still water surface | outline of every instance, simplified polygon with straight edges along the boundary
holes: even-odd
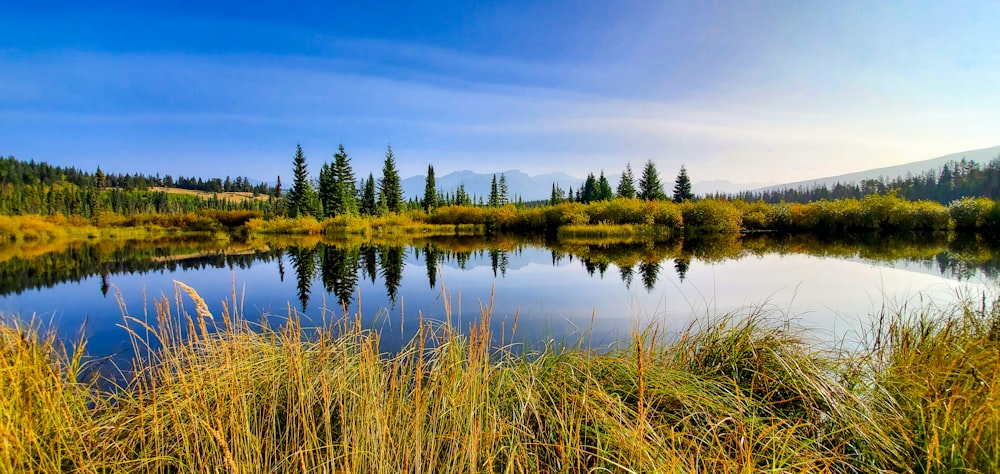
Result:
[[[30,257],[19,256],[0,262],[0,313],[37,316],[55,325],[66,338],[84,331],[92,355],[127,355],[130,347],[121,324],[123,311],[135,317],[152,316],[155,297],[177,302],[174,280],[195,288],[217,316],[236,290],[243,316],[254,321],[266,316],[273,323],[293,312],[302,315],[307,324],[319,324],[360,310],[365,326],[382,329],[382,347],[389,352],[414,336],[417,318],[443,320],[448,317],[461,328],[480,320],[480,307],[492,304],[492,327],[506,339],[534,346],[552,340],[606,347],[627,338],[631,330],[653,323],[671,332],[712,315],[758,307],[812,329],[825,342],[854,344],[882,307],[945,305],[960,295],[992,295],[998,278],[998,258],[978,236],[957,241],[943,237],[891,239],[874,236],[835,243],[806,237],[753,236],[698,242],[616,244],[554,243],[508,239],[449,238],[402,245],[353,245],[305,241],[257,242],[237,245],[199,242],[137,243],[111,248],[79,246]],[[191,300],[185,295],[179,300],[189,312],[195,312]],[[516,317],[517,332],[510,335]]]

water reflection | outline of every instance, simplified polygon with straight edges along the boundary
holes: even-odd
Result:
[[[295,278],[298,301],[304,311],[309,305],[317,281],[325,293],[335,296],[338,307],[349,307],[356,297],[359,280],[381,281],[393,306],[399,298],[408,250],[425,268],[429,288],[436,288],[442,264],[466,270],[471,260],[487,261],[495,278],[506,278],[512,260],[526,248],[548,248],[553,266],[578,261],[590,277],[602,279],[615,272],[628,289],[637,283],[651,292],[669,268],[680,283],[685,280],[693,261],[716,263],[756,256],[800,254],[885,263],[937,274],[960,281],[976,278],[992,281],[1000,280],[1000,254],[994,241],[975,234],[888,235],[864,234],[846,238],[831,239],[812,235],[761,235],[725,236],[664,242],[549,242],[525,241],[514,238],[484,239],[469,237],[439,238],[408,245],[388,243],[383,244],[285,240],[236,244],[188,240],[172,241],[81,244],[46,252],[17,252],[0,249],[0,295],[11,295],[99,275],[99,292],[107,296],[110,276],[211,268],[247,269],[256,263],[275,262],[280,281],[286,281],[286,256]]]

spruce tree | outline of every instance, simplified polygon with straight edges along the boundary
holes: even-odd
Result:
[[[604,201],[613,199],[613,192],[609,183],[602,169],[600,176],[597,183],[597,200]]]
[[[355,214],[358,210],[356,180],[353,170],[350,164],[350,160],[342,144],[338,146],[338,152],[334,154],[334,163],[332,167],[333,183],[333,189],[332,198],[334,215],[347,214]]]
[[[423,206],[425,211],[428,212],[437,207],[437,197],[435,179],[434,170],[432,165],[428,165],[427,175],[425,181],[425,189],[423,201]]]
[[[488,202],[489,207],[497,207],[499,204],[499,199],[497,181],[496,174],[493,174]]]
[[[633,198],[636,196],[636,192],[633,173],[628,163],[617,188],[617,196],[621,198]]]
[[[361,202],[359,208],[360,214],[365,215],[375,215],[376,211],[376,200],[375,181],[373,176],[370,172],[368,179],[362,183],[362,187],[363,189]]]
[[[597,181],[593,174],[594,173],[589,173],[582,188],[579,201],[586,204],[597,200]]]
[[[318,192],[322,208],[325,216],[331,217],[337,215],[335,202],[336,198],[336,177],[332,166],[328,163],[324,163],[321,168],[319,175],[319,180]]]
[[[501,173],[500,178],[498,185],[498,204],[501,206],[507,205],[509,201],[508,192],[508,188],[504,173]]]
[[[675,181],[675,184],[673,190],[673,201],[678,203],[694,199],[694,197],[690,180],[687,174],[685,167],[682,165]]]
[[[319,206],[319,199],[309,179],[305,156],[300,145],[297,145],[296,153],[293,162],[293,171],[294,179],[292,189],[288,192],[286,209],[288,217],[302,217],[309,216],[322,217],[322,211]]]
[[[665,194],[662,187],[655,164],[650,160],[648,160],[639,183],[639,198],[646,200],[656,200],[664,198]]]
[[[379,186],[380,196],[380,203],[384,204],[386,211],[396,213],[400,212],[402,205],[402,192],[400,178],[396,166],[394,156],[390,145],[387,150],[383,168],[383,176]]]

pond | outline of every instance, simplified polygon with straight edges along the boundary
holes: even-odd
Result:
[[[976,235],[859,236],[836,240],[807,236],[752,235],[654,243],[630,242],[545,241],[510,237],[446,237],[399,243],[328,242],[315,238],[256,238],[243,242],[165,240],[156,242],[104,242],[49,249],[0,253],[0,313],[35,318],[70,339],[85,334],[92,355],[122,357],[131,355],[122,314],[154,321],[155,300],[164,298],[194,314],[191,298],[176,291],[175,280],[196,289],[214,315],[222,315],[223,301],[236,299],[240,315],[254,321],[265,319],[273,325],[295,314],[309,326],[360,313],[363,326],[382,330],[382,348],[390,352],[414,336],[418,319],[451,322],[461,329],[481,320],[481,309],[491,307],[490,323],[499,342],[532,347],[547,344],[566,344],[605,348],[627,339],[634,330],[653,326],[668,332],[729,312],[764,311],[808,328],[830,344],[851,346],[861,339],[873,316],[884,309],[945,305],[962,295],[975,298],[992,295],[1000,272],[1000,262],[993,247]]]

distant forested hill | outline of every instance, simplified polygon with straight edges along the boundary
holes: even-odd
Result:
[[[769,203],[786,202],[809,202],[827,199],[859,198],[868,195],[894,192],[909,200],[932,200],[946,204],[964,197],[985,197],[996,200],[1000,198],[1000,151],[996,151],[992,158],[984,162],[964,158],[945,161],[934,169],[897,176],[874,175],[873,172],[884,172],[890,169],[873,170],[865,176],[879,176],[850,181],[852,175],[780,186],[728,195],[723,197],[753,201],[762,200]]]
[[[219,198],[203,199],[197,196],[155,191],[149,188],[176,188],[213,193],[235,192],[262,195],[273,195],[277,190],[264,183],[254,185],[247,177],[205,179],[200,178],[151,175],[106,173],[99,168],[92,173],[69,167],[53,166],[43,162],[22,161],[10,156],[0,159],[0,214],[54,214],[91,216],[104,211],[128,214],[143,212],[185,212],[202,209],[250,209],[263,210],[268,204],[263,201],[234,202]]]

